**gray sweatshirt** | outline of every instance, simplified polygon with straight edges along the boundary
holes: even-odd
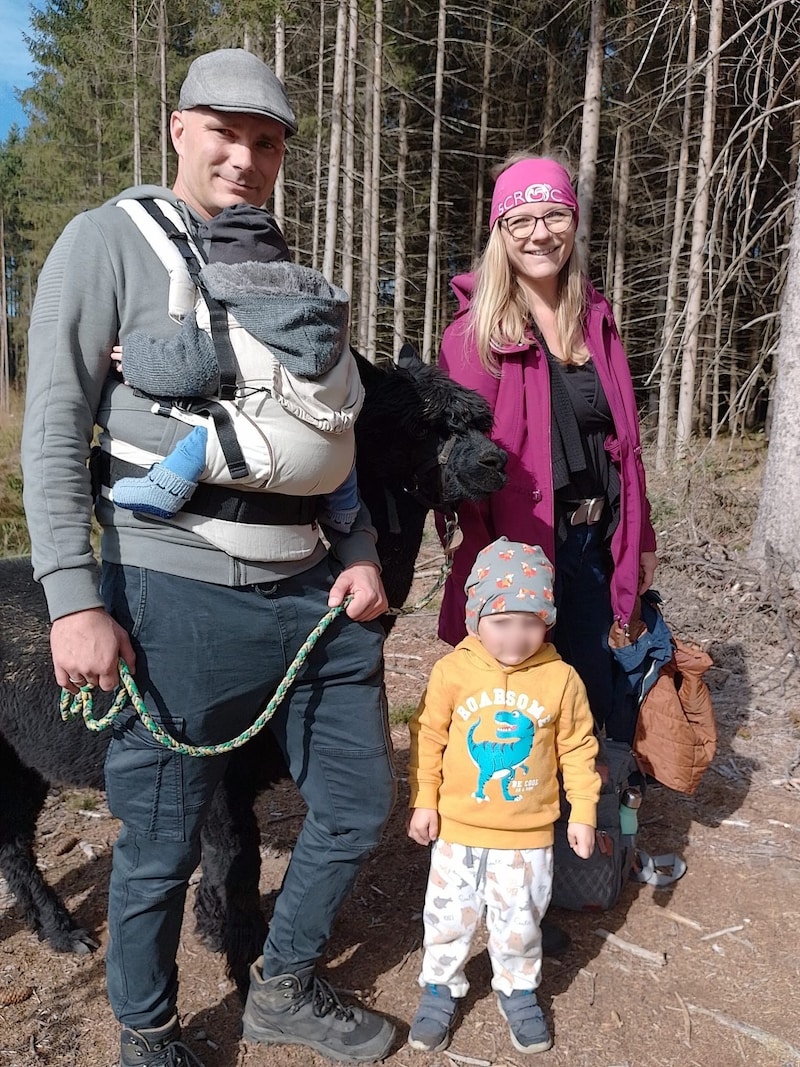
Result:
[[[137,330],[155,337],[175,337],[181,328],[168,317],[168,274],[126,213],[113,205],[121,198],[160,197],[177,205],[192,218],[169,190],[149,185],[126,190],[100,207],[73,218],[56,242],[41,271],[31,320],[26,406],[22,445],[25,510],[30,533],[35,577],[42,582],[52,619],[84,609],[102,606],[96,562],[91,544],[92,493],[87,462],[97,425],[116,439],[165,457],[189,428],[182,423],[152,414],[151,402],[111,375],[110,351],[119,339]],[[229,556],[196,535],[161,522],[141,518],[98,497],[95,514],[102,529],[101,553],[104,559],[230,586],[275,581],[314,566],[326,553],[322,540],[313,555],[299,562],[257,563]],[[365,508],[348,535],[331,535],[331,551],[345,567],[360,561],[378,562],[375,533]]]

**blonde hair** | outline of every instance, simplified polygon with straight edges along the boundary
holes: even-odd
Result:
[[[499,374],[499,362],[495,351],[509,345],[523,345],[529,340],[532,316],[524,290],[519,284],[509,262],[499,224],[495,224],[476,267],[476,284],[470,307],[469,332],[476,346],[482,366],[493,374]],[[577,247],[573,247],[569,260],[558,276],[558,301],[555,314],[555,322],[560,351],[559,358],[566,363],[581,365],[590,358],[584,342],[583,329],[586,314],[588,280],[580,265]],[[491,172],[494,180],[513,164],[539,155],[533,151],[515,152]],[[565,165],[557,155],[547,157]]]

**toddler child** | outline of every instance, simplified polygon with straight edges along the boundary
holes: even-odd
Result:
[[[557,618],[553,600],[553,568],[541,548],[499,538],[480,552],[465,586],[467,637],[434,666],[426,691],[411,722],[409,837],[421,844],[433,846],[424,910],[424,954],[419,982],[424,992],[409,1034],[409,1045],[418,1050],[439,1051],[448,1045],[458,1005],[469,989],[464,969],[480,916],[485,908],[494,988],[514,1046],[524,1054],[547,1050],[553,1043],[535,992],[541,978],[541,920],[549,904],[552,888],[554,824],[559,815],[559,770],[571,809],[568,837],[572,849],[584,859],[593,854],[600,779],[594,767],[598,746],[584,686],[577,674],[544,639]]]

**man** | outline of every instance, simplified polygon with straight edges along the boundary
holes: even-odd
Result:
[[[353,597],[312,654],[270,724],[309,809],[278,898],[262,959],[254,964],[244,1020],[244,1037],[267,1044],[303,1043],[336,1060],[363,1061],[384,1058],[394,1038],[392,1023],[360,1006],[346,1007],[315,970],[340,907],[368,853],[377,845],[394,799],[382,667],[382,630],[376,619],[387,607],[378,567],[374,532],[364,511],[346,536],[327,530],[330,552],[318,537],[298,554],[290,541],[267,562],[223,552],[192,530],[113,508],[113,480],[168,453],[189,427],[153,413],[151,404],[112,374],[109,352],[133,330],[168,338],[180,329],[168,316],[169,275],[118,200],[160,198],[173,204],[201,243],[203,223],[231,204],[263,205],[270,196],[296,121],[282,85],[269,68],[245,50],[225,49],[202,55],[191,64],[169,127],[178,162],[174,189],[136,188],[69,222],[42,269],[31,322],[27,407],[23,438],[25,497],[35,575],[43,584],[52,618],[51,643],[56,682],[74,694],[84,683],[114,689],[120,657],[131,667],[148,710],[174,734],[193,744],[217,743],[242,731],[262,709],[305,639],[327,609]],[[186,1067],[200,1062],[179,1038],[176,956],[188,880],[199,860],[199,833],[227,757],[183,758],[153,743],[136,716],[115,731],[105,771],[109,808],[123,823],[114,851],[109,896],[108,991],[121,1031],[120,1066]],[[313,498],[213,489],[209,509],[235,504],[236,524],[312,522]],[[102,568],[99,580],[90,544],[94,477],[94,508],[102,530]],[[95,426],[100,426],[100,462],[87,467]]]

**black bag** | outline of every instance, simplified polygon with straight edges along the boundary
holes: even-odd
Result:
[[[561,792],[561,814],[555,825],[553,891],[551,901],[553,906],[575,911],[599,912],[610,910],[617,904],[624,886],[629,879],[659,887],[669,886],[686,872],[686,862],[675,853],[652,856],[636,846],[637,833],[623,833],[620,822],[620,806],[623,794],[630,786],[631,775],[635,775],[636,788],[644,794],[644,780],[630,746],[625,743],[600,738],[596,765],[602,781],[597,813],[596,846],[592,856],[585,860],[574,854],[567,840],[567,827],[569,820],[569,806],[562,787]]]
[[[561,793],[561,814],[555,825],[553,890],[551,904],[556,907],[577,911],[607,911],[615,906],[636,860],[635,835],[622,834],[620,827],[620,798],[637,766],[630,745],[601,739],[596,765],[602,781],[597,813],[596,847],[592,856],[585,860],[574,854],[567,840],[567,827],[569,820],[569,806],[562,788]]]

